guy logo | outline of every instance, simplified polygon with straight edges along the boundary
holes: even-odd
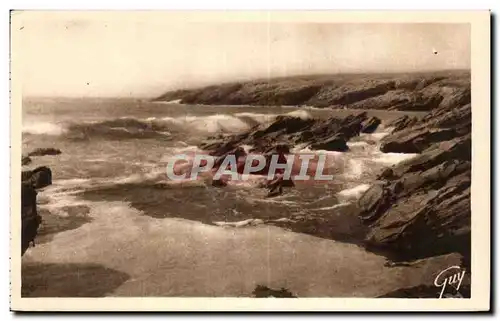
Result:
[[[436,277],[434,281],[434,285],[441,288],[441,290],[439,298],[446,297],[446,298],[455,297],[462,297],[458,292],[462,283],[466,271],[461,269],[459,266],[451,266],[444,270],[439,273]],[[447,287],[452,287],[457,291],[457,295],[444,294]]]

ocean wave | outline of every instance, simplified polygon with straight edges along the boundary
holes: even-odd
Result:
[[[38,123],[33,123],[23,124],[22,132],[27,134],[40,135],[50,135],[57,136],[62,134],[66,132],[66,131],[65,127],[61,124],[46,122],[36,122]]]
[[[271,121],[277,116],[271,115],[247,113],[233,114],[217,114],[202,116],[156,117],[143,118],[125,117],[97,121],[69,122],[64,123],[38,122],[33,122],[23,125],[23,134],[62,136],[73,139],[85,139],[97,137],[120,139],[145,138],[167,138],[174,134],[197,133],[203,134],[226,133],[235,133],[250,129],[256,125]]]
[[[297,110],[287,113],[286,114],[286,115],[300,118],[305,119],[309,119],[313,118],[312,114],[309,112],[305,110]]]

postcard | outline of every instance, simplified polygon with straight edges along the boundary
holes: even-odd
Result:
[[[18,311],[489,311],[490,307],[490,11],[34,11],[12,10],[11,21],[11,310]]]

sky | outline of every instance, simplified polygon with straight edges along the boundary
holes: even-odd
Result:
[[[60,12],[17,12],[12,15],[12,60],[17,62],[17,71],[22,83],[24,96],[117,97],[155,97],[170,89],[201,86],[220,82],[302,74],[321,74],[355,72],[391,72],[470,68],[470,28],[469,24],[391,23],[319,23],[287,22],[262,19],[258,20],[183,19],[183,15],[153,14],[103,14],[89,13],[71,14]]]

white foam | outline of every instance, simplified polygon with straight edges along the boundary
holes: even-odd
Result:
[[[245,220],[236,222],[214,222],[214,224],[218,226],[229,227],[237,227],[254,226],[259,225],[264,223],[264,221],[260,219],[249,219]]]
[[[267,123],[273,121],[274,121],[277,116],[276,114],[267,114],[257,113],[244,112],[240,113],[236,113],[235,116],[240,117],[246,117],[254,120],[259,123]]]
[[[214,133],[219,132],[235,132],[251,128],[249,127],[251,126],[239,118],[231,115],[223,114],[214,114],[216,115],[202,116],[197,116],[167,117],[162,118],[161,121],[174,124],[189,129],[204,132]]]
[[[370,188],[370,184],[362,184],[351,188],[340,191],[337,195],[338,196],[343,200],[350,200],[359,198],[362,194]]]
[[[311,147],[306,147],[301,149],[297,152],[302,153],[310,153],[320,155],[320,154],[324,154],[338,156],[342,156],[343,154],[343,152],[333,151],[323,150],[317,149],[319,150],[313,150],[309,148]]]
[[[298,117],[304,119],[309,119],[313,117],[308,111],[304,110],[297,110],[290,112],[285,115],[296,117]]]
[[[351,178],[359,178],[363,174],[364,168],[364,164],[363,160],[359,159],[349,159],[348,162],[347,169],[345,173],[345,176]]]
[[[394,165],[406,160],[411,159],[419,155],[419,154],[394,153],[393,153],[378,153],[373,157],[374,161],[380,163],[388,165]]]
[[[181,104],[181,100],[183,99],[175,99],[177,100],[172,100],[163,102],[161,103],[168,104]]]
[[[364,147],[369,146],[368,142],[364,141],[358,141],[356,142],[347,142],[348,147],[352,148],[355,147]]]
[[[377,132],[369,134],[363,133],[359,136],[370,140],[379,141],[386,136],[390,134],[390,131],[385,130],[383,131]]]
[[[65,179],[55,180],[51,183],[53,183],[53,186],[62,186],[75,185],[79,185],[87,183],[91,180],[89,179],[74,178],[70,179]]]
[[[350,205],[350,203],[346,202],[345,203],[341,203],[330,206],[324,207],[313,209],[311,210],[315,211],[319,211],[330,210],[335,209],[340,207],[344,207],[348,205]]]
[[[62,134],[66,131],[64,127],[58,124],[47,122],[36,122],[38,123],[33,123],[23,124],[23,130],[22,128],[23,133],[36,134],[41,135],[39,134],[52,135],[56,136]]]

